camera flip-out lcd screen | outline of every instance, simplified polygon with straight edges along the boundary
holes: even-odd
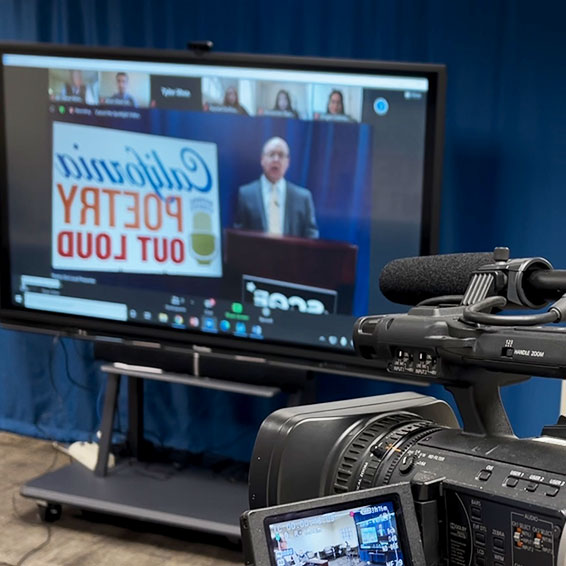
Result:
[[[310,565],[337,566],[375,564],[391,566],[424,566],[423,546],[409,484],[400,483],[359,491],[339,494],[253,510],[244,513],[241,518],[242,540],[246,564],[258,566],[303,566]]]
[[[285,566],[293,564],[328,564],[342,557],[347,558],[348,564],[357,565],[372,563],[402,566],[406,564],[400,544],[398,528],[393,500],[312,515],[290,518],[280,522],[268,524],[273,563],[279,566]]]

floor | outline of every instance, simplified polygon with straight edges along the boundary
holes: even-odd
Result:
[[[19,495],[19,487],[28,480],[68,463],[68,457],[54,449],[49,442],[0,432],[0,566],[97,566],[108,563],[114,566],[234,566],[243,564],[242,556],[237,546],[224,538],[191,531],[179,530],[138,522],[86,515],[77,509],[64,507],[62,518],[54,523],[44,523],[39,518],[35,502]]]

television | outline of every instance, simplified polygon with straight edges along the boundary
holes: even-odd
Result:
[[[221,375],[225,366],[261,367],[263,376],[296,369],[373,377],[373,365],[354,356],[351,335],[355,317],[394,309],[378,292],[378,274],[390,259],[436,252],[444,125],[445,68],[437,65],[188,51],[163,51],[71,46],[2,44],[0,48],[0,163],[2,226],[0,320],[5,327],[59,333],[135,351],[134,359],[163,364],[157,354],[210,361]]]

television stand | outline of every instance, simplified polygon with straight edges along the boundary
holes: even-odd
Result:
[[[61,516],[61,505],[68,505],[87,510],[203,531],[240,539],[239,518],[242,512],[249,508],[247,481],[231,481],[210,469],[195,467],[180,469],[172,464],[154,464],[148,461],[143,439],[144,421],[143,411],[144,379],[165,381],[265,397],[273,397],[281,391],[276,387],[241,383],[167,372],[157,369],[118,363],[108,363],[100,368],[108,374],[100,432],[98,459],[94,472],[76,462],[27,482],[21,489],[22,496],[38,500],[40,515],[45,521],[55,521]],[[130,458],[121,458],[113,468],[107,467],[112,441],[112,434],[121,376],[128,378],[128,421],[127,442]],[[305,380],[312,385],[312,378]]]

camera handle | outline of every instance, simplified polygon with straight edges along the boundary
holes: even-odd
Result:
[[[530,379],[530,377],[523,375],[491,372],[483,369],[458,366],[451,364],[447,372],[454,381],[449,384],[445,384],[445,387],[453,396],[463,421],[463,430],[468,433],[486,436],[515,436],[501,399],[500,390],[501,386],[509,385]]]

